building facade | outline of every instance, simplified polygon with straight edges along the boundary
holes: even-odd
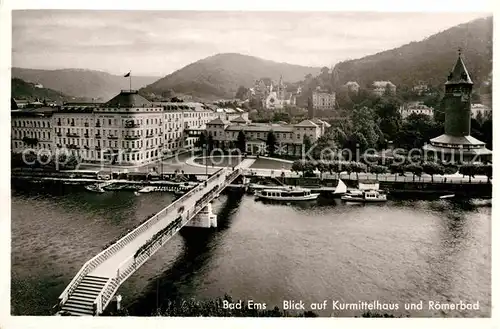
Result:
[[[445,133],[442,135],[430,140],[430,144],[424,145],[424,151],[435,156],[440,159],[452,162],[487,161],[491,160],[492,152],[485,147],[485,143],[475,138],[470,135],[471,125],[471,96],[473,84],[460,53],[458,59],[445,84],[445,95],[443,99],[445,110]]]
[[[405,119],[412,114],[421,114],[429,116],[432,118],[434,113],[434,108],[426,106],[423,102],[412,102],[405,104],[400,107],[400,112],[403,119]]]
[[[276,138],[276,154],[285,154],[298,156],[302,154],[302,149],[306,135],[313,144],[324,132],[325,126],[317,124],[309,120],[305,120],[295,125],[285,124],[250,123],[242,118],[231,121],[224,121],[218,118],[207,124],[207,135],[213,139],[215,147],[228,149],[237,147],[238,136],[242,131],[245,136],[245,146],[246,152],[253,154],[262,154],[266,153],[266,143],[269,133],[272,132]]]
[[[390,81],[374,81],[372,85],[373,89],[372,92],[376,95],[380,97],[384,95],[387,92],[391,94],[395,94],[396,92],[396,86]]]
[[[102,106],[95,104],[81,105],[67,104],[57,108],[44,108],[12,111],[12,152],[21,152],[28,148],[35,149],[46,148],[52,151],[64,149],[78,157],[84,162],[108,162],[115,165],[140,165],[157,161],[166,153],[194,147],[198,137],[192,132],[206,130],[205,124],[214,119],[215,113],[210,109],[199,104],[183,103],[152,103],[134,91],[125,90]],[[28,138],[37,138],[36,142]]]
[[[335,93],[330,93],[318,91],[313,91],[312,96],[312,101],[314,109],[327,110],[332,110],[335,108],[335,104],[336,98]]]
[[[472,104],[471,107],[471,114],[472,118],[477,118],[480,112],[483,118],[485,118],[492,115],[492,109],[489,107],[482,104]]]

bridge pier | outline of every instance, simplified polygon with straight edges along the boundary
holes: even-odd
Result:
[[[185,226],[190,227],[195,227],[206,228],[217,227],[217,215],[212,212],[212,207],[211,203],[207,203],[209,204],[201,210],[197,215],[188,222]]]

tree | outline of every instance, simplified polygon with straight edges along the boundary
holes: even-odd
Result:
[[[211,134],[208,136],[207,143],[207,151],[210,152],[213,150],[214,146],[214,140],[212,135]]]
[[[359,180],[359,178],[358,174],[362,172],[366,172],[367,170],[367,166],[364,164],[360,162],[351,162],[350,166],[351,170],[351,171],[356,173],[356,179]]]
[[[408,150],[413,149],[421,149],[425,143],[427,143],[430,139],[440,135],[445,130],[442,124],[434,122],[429,116],[421,114],[412,113],[405,121],[402,125],[400,130],[395,135],[395,142],[397,146]]]
[[[275,150],[276,146],[276,142],[277,140],[275,135],[273,131],[271,129],[267,135],[266,144],[268,151],[270,155],[274,155]]]
[[[488,180],[489,183],[492,177],[493,167],[494,166],[490,165],[492,164],[482,165],[481,170],[482,174],[486,176]]]
[[[305,161],[303,160],[295,160],[292,165],[291,170],[297,172],[299,174],[304,171],[305,167]]]
[[[303,140],[304,150],[306,154],[310,149],[312,147],[312,143],[311,140],[308,135],[303,135]]]
[[[413,181],[415,181],[415,176],[421,177],[421,175],[423,171],[423,167],[417,164],[409,164],[407,165],[406,165],[404,170],[412,173],[413,175]]]
[[[388,170],[389,169],[385,166],[381,165],[374,165],[369,167],[369,172],[372,173],[376,174],[376,178],[378,181],[378,175],[381,174],[386,174]]]
[[[395,180],[397,180],[397,174],[404,176],[405,168],[402,164],[398,163],[393,163],[389,165],[389,169],[391,173],[391,174],[395,174]]]
[[[402,120],[399,108],[401,104],[396,98],[392,97],[388,97],[386,98],[382,98],[375,106],[375,112],[380,119],[380,128],[386,140],[393,140],[400,129],[402,124]]]
[[[244,131],[240,130],[238,135],[237,138],[237,146],[239,150],[243,153],[246,151],[246,137]]]
[[[170,102],[183,102],[183,100],[179,98],[174,96],[175,97],[171,98]]]
[[[434,162],[431,162],[427,161],[422,164],[423,172],[430,175],[431,176],[431,180],[433,183],[433,176],[437,174],[442,174],[444,171],[441,165],[438,164]]]
[[[274,122],[276,122],[283,121],[289,123],[291,120],[291,118],[289,114],[285,112],[274,112],[271,120]]]
[[[309,119],[313,119],[315,116],[313,104],[312,99],[311,97],[308,97],[307,102],[307,107],[308,115]]]
[[[320,173],[320,178],[322,178],[322,174],[330,170],[329,163],[323,160],[320,160],[316,162],[316,168]]]
[[[471,163],[465,163],[459,167],[459,173],[465,176],[469,176],[469,183],[471,182],[471,178],[472,178],[476,175],[481,173],[481,169],[478,165]]]
[[[22,140],[27,146],[32,147],[36,146],[38,143],[39,142],[37,138],[36,137],[32,138],[27,136],[24,136]]]
[[[245,100],[247,98],[249,89],[245,87],[240,85],[236,93],[235,98],[242,100]]]
[[[341,161],[341,171],[346,171],[348,174],[350,180],[350,176],[353,171],[352,168],[351,162],[347,162],[343,161],[342,163]]]
[[[197,140],[195,145],[200,148],[204,147],[206,145],[207,141],[207,140],[206,136],[204,132],[202,132]]]

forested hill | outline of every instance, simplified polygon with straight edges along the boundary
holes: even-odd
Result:
[[[68,69],[48,70],[20,68],[12,67],[12,77],[21,79],[28,82],[39,83],[48,88],[60,91],[65,94],[88,99],[94,98],[101,101],[106,101],[117,95],[121,89],[129,89],[129,79],[122,76],[114,75],[105,72],[83,69]],[[133,76],[131,81],[133,89],[138,89],[157,80],[158,77]]]
[[[194,97],[208,99],[233,98],[239,86],[252,87],[257,79],[267,77],[277,81],[282,75],[284,82],[294,82],[302,80],[306,74],[316,74],[320,73],[320,68],[302,66],[285,63],[280,63],[251,56],[234,53],[225,53],[208,57],[188,65],[143,88],[140,92],[148,97],[150,94],[171,96],[173,93],[190,95]]]
[[[72,98],[58,91],[46,88],[41,88],[35,87],[35,84],[27,82],[21,79],[15,78],[11,78],[11,97],[17,99],[25,99],[31,101],[35,101],[36,99],[43,100],[48,100],[61,102],[66,101],[72,99]]]
[[[359,59],[351,60],[339,63],[334,67],[334,84],[338,86],[349,81],[356,81],[364,87],[376,80],[389,80],[398,86],[406,85],[410,87],[422,81],[433,86],[442,86],[456,61],[458,48],[461,48],[469,72],[476,85],[480,87],[484,82],[491,80],[492,64],[492,52],[493,36],[492,29],[493,21],[492,17],[478,19],[449,29],[431,36],[419,42],[413,42],[398,48],[382,52]]]

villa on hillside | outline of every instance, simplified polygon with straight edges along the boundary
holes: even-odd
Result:
[[[403,119],[405,119],[412,114],[421,114],[433,117],[434,109],[434,108],[426,106],[423,102],[410,102],[405,104],[400,107],[400,112]]]
[[[239,132],[243,131],[246,138],[246,142],[245,149],[247,153],[254,154],[262,154],[266,153],[266,143],[269,132],[273,132],[276,138],[276,154],[286,154],[294,156],[298,156],[302,154],[302,147],[304,143],[304,137],[307,135],[312,144],[325,133],[325,129],[329,127],[329,124],[319,119],[309,120],[305,120],[295,125],[289,124],[253,123],[242,117],[238,117],[230,121],[218,118],[211,121],[206,124],[207,135],[212,136],[214,143],[214,147],[227,148],[236,148]]]
[[[343,86],[347,87],[348,91],[357,94],[359,92],[360,86],[356,81],[349,81]]]
[[[390,81],[374,81],[372,85],[373,87],[373,93],[378,96],[383,96],[387,91],[391,93],[391,94],[395,94],[396,90],[396,86]]]

